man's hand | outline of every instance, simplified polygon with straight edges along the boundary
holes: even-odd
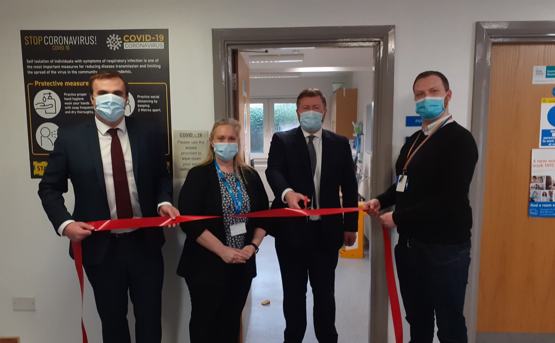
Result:
[[[173,206],[167,204],[163,204],[165,205],[160,206],[158,211],[160,216],[166,216],[172,218],[170,219],[175,219],[176,217],[180,215],[180,213],[178,209]],[[175,224],[171,224],[167,226],[169,227],[174,227],[178,224],[173,223]]]
[[[299,202],[304,202],[304,206],[306,209],[307,205],[307,203],[311,200],[304,195],[303,194],[292,191],[288,191],[285,195],[284,197],[287,204],[289,208],[296,209],[301,209]]]
[[[356,239],[356,232],[344,232],[344,246],[351,246],[355,243]]]
[[[378,216],[381,209],[381,206],[380,201],[374,198],[363,204],[362,210],[366,212],[371,216]]]
[[[397,226],[393,219],[393,215],[392,217],[393,212],[390,211],[390,212],[385,213],[380,216],[379,219],[382,225],[390,229],[394,228]]]
[[[84,239],[91,235],[94,228],[92,225],[82,222],[72,222],[67,225],[63,231],[63,235],[69,238],[73,242],[80,242]]]
[[[246,263],[249,257],[248,253],[242,250],[237,249],[222,245],[218,254],[222,260],[226,263],[231,264],[238,264],[236,263],[242,264]]]

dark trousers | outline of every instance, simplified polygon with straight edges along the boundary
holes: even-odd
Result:
[[[251,286],[252,278],[247,272],[244,265],[229,265],[226,269],[226,275],[187,275],[185,279],[189,289],[191,301],[191,316],[189,325],[190,343],[235,343],[239,342],[241,315]]]
[[[127,318],[129,296],[133,304],[134,314],[136,320],[135,327],[136,343],[161,343],[161,295],[163,279],[163,260],[161,251],[145,251],[144,237],[140,231],[118,236],[113,235],[108,251],[104,259],[99,265],[85,266],[85,270],[94,292],[97,309],[102,323],[102,335],[104,343],[131,343]]]
[[[437,322],[439,340],[443,343],[467,343],[467,331],[463,311],[470,259],[470,242],[449,245],[427,244],[414,241],[401,236],[395,250],[396,263],[402,298],[406,313],[406,318],[410,326],[410,343],[432,343],[434,334],[434,314]]]
[[[303,243],[301,246],[292,246],[283,241],[284,238],[276,238],[276,250],[281,272],[283,291],[283,308],[286,325],[284,336],[284,343],[298,343],[302,342],[306,329],[307,322],[306,315],[306,303],[307,281],[309,281],[313,292],[313,299],[314,303],[313,314],[315,333],[319,343],[335,343],[339,340],[335,325],[335,314],[336,310],[334,294],[335,282],[335,270],[338,260],[338,250],[327,248],[322,244],[318,244],[322,233],[320,222],[310,222],[304,227],[299,227],[298,234],[303,235],[302,239]]]

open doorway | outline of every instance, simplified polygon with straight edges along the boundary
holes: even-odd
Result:
[[[245,159],[258,170],[264,182],[271,201],[274,197],[265,179],[264,172],[272,136],[276,132],[288,130],[299,126],[296,111],[296,95],[305,88],[318,88],[323,92],[328,102],[328,113],[325,118],[324,128],[345,136],[352,141],[355,137],[353,123],[371,132],[374,100],[374,67],[375,44],[370,43],[367,47],[318,47],[314,46],[290,47],[268,47],[256,49],[238,49],[238,90],[236,100],[240,107],[237,113],[240,121],[244,123]],[[369,192],[368,176],[370,172],[370,149],[364,149],[372,144],[366,144],[371,135],[362,135],[358,158],[361,177],[361,195],[366,197]]]
[[[374,66],[375,44],[370,43],[365,47],[319,47],[315,46],[277,47],[269,46],[258,49],[238,49],[238,80],[239,88],[237,103],[242,103],[238,114],[245,117],[239,119],[244,122],[247,159],[260,175],[272,202],[274,196],[265,178],[266,163],[272,136],[276,132],[289,130],[299,126],[296,111],[296,95],[306,88],[319,88],[328,100],[328,109],[323,128],[350,138],[353,155],[357,154],[354,142],[356,138],[353,123],[359,127],[368,127],[371,131],[374,99]],[[259,276],[253,281],[250,300],[246,308],[245,333],[245,342],[280,342],[283,336],[282,293],[279,269],[272,237],[267,237],[259,254],[257,266]],[[366,247],[357,258],[340,258],[336,273],[337,328],[343,340],[351,342],[368,342],[368,321],[363,319],[369,318],[370,265],[367,246],[367,235],[361,234],[359,245]],[[357,172],[360,176],[360,194],[366,197],[368,192],[367,181],[370,171],[370,152],[359,148]],[[307,297],[308,323],[305,341],[316,342],[312,321],[312,296],[309,284]],[[259,306],[265,300],[271,300],[271,306]],[[359,137],[362,149],[365,145],[364,136]],[[242,97],[248,93],[248,100],[243,104]]]
[[[353,139],[353,121],[362,123],[365,142],[361,146],[362,182],[359,191],[365,197],[370,196],[370,188],[379,193],[389,184],[391,173],[391,147],[393,64],[393,26],[375,27],[301,28],[263,29],[231,29],[213,30],[215,111],[217,118],[232,116],[241,121],[245,132],[247,158],[264,179],[265,163],[272,133],[298,126],[295,110],[296,95],[304,88],[320,88],[328,99],[328,114],[323,127]],[[387,341],[387,293],[383,276],[383,247],[379,231],[367,229],[366,234],[370,241],[370,250],[363,259],[341,261],[336,274],[337,325],[342,341]],[[271,239],[267,239],[258,259],[259,275],[252,284],[251,301],[245,308],[244,331],[245,342],[281,342],[284,327],[281,304],[281,284],[278,266]],[[305,342],[315,341],[312,325],[308,324]],[[270,307],[261,307],[260,300],[272,300]],[[307,305],[310,313],[311,295],[307,294]],[[380,156],[379,166],[371,162]],[[267,187],[269,198],[274,199],[271,190]]]

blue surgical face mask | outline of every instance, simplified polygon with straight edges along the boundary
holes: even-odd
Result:
[[[117,95],[108,93],[108,94],[99,95],[95,97],[95,111],[101,118],[110,123],[114,123],[121,119],[124,114],[125,110],[125,99]]]
[[[444,102],[446,98],[442,97],[426,97],[421,99],[416,102],[416,113],[420,115],[424,120],[431,120],[435,119],[441,115],[445,110]]]
[[[236,143],[214,143],[214,152],[216,156],[220,159],[224,161],[229,161],[233,159],[236,155],[238,152],[238,144]]]
[[[307,111],[300,113],[299,119],[301,128],[309,133],[314,133],[318,131],[322,128],[322,124],[323,114],[319,112],[315,111]]]

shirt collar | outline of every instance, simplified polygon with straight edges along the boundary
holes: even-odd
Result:
[[[112,128],[98,119],[95,114],[95,121],[97,129],[101,134],[101,135],[105,136],[108,134],[108,130]],[[125,118],[114,128],[116,128],[120,130],[124,133],[126,133],[126,129]]]
[[[422,130],[425,136],[429,135],[432,131],[433,132],[437,125],[439,125],[443,123],[443,125],[450,123],[454,121],[452,116],[450,113],[448,116],[449,120],[445,121],[445,117],[439,118],[435,121],[429,124],[428,125],[426,128],[422,127]]]
[[[307,138],[311,135],[319,139],[321,139],[322,133],[322,129],[321,129],[314,133],[310,133],[301,128],[302,131],[305,138]]]

